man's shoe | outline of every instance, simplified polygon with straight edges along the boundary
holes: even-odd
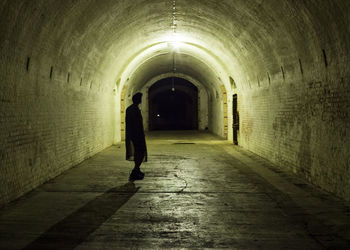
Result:
[[[142,180],[144,177],[144,173],[143,173],[140,171],[135,171],[133,170],[130,175],[129,178],[130,181],[135,180]]]
[[[145,175],[144,173],[140,171],[140,169],[138,169],[137,171],[136,169],[136,174],[140,176],[142,176],[143,179]]]

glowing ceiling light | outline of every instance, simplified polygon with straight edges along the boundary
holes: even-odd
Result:
[[[176,41],[172,41],[168,43],[170,44],[169,45],[171,48],[176,50],[180,48],[182,44],[182,42]]]
[[[167,38],[169,39],[166,39],[168,43],[168,46],[172,48],[173,49],[178,49],[182,46],[184,45],[185,41],[185,37],[178,34],[172,34],[172,35]]]

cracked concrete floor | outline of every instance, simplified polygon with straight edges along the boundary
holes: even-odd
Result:
[[[68,171],[0,210],[0,249],[149,249],[184,248],[275,249],[350,249],[350,218],[349,203],[339,200],[313,187],[294,175],[275,167],[265,160],[210,134],[189,131],[185,132],[152,132],[147,137],[148,141],[149,161],[142,166],[146,176],[143,181],[127,182],[128,176],[133,164],[124,160],[124,144],[112,146],[76,167]]]

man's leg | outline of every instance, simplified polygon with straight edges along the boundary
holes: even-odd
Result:
[[[143,161],[144,156],[144,152],[143,151],[135,150],[134,155],[134,161],[135,165],[130,176],[130,179],[143,179],[144,175],[145,174],[140,171],[140,167]]]
[[[144,152],[136,151],[135,150],[134,157],[134,162],[135,164],[134,168],[135,170],[140,171],[140,167],[143,161],[144,156]]]

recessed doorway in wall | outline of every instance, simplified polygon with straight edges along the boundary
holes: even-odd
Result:
[[[184,79],[175,77],[169,77],[161,80],[152,85],[149,89],[149,130],[191,130],[198,129],[198,88],[190,82]]]
[[[233,128],[233,141],[235,145],[238,145],[238,138],[239,122],[238,107],[237,94],[236,94],[234,95],[233,96],[232,112],[233,122],[232,124]]]

